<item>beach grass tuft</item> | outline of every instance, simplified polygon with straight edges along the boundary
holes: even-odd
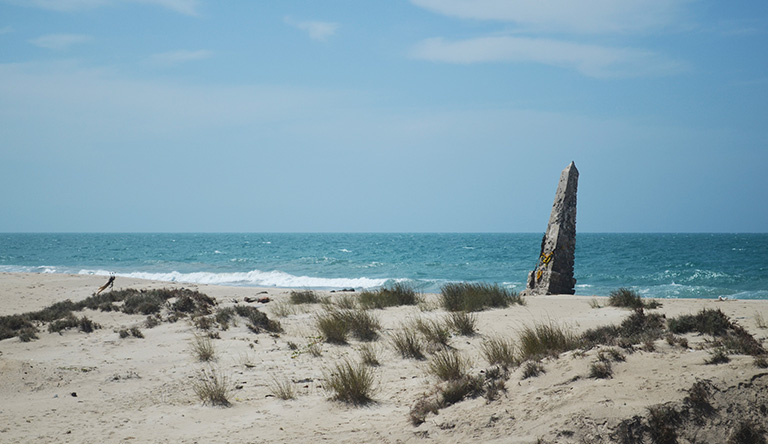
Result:
[[[523,367],[523,371],[522,378],[524,380],[533,377],[537,377],[543,373],[545,373],[545,369],[541,363],[537,361],[527,361]]]
[[[481,352],[490,365],[498,365],[505,369],[515,366],[519,364],[516,354],[516,349],[513,340],[500,337],[492,337],[490,338],[484,339],[481,345]]]
[[[363,291],[358,296],[358,302],[361,307],[365,309],[382,309],[388,307],[408,305],[416,305],[419,301],[419,296],[415,289],[407,284],[399,282],[387,287],[383,287],[373,291]]]
[[[446,322],[450,329],[463,336],[474,336],[477,331],[477,318],[473,313],[469,313],[465,311],[457,311],[449,314],[449,316]]]
[[[416,329],[411,325],[405,324],[401,324],[401,327],[391,335],[391,342],[395,349],[400,353],[403,358],[411,358],[421,360],[425,358],[423,349],[424,347],[420,337],[417,333]]]
[[[303,290],[299,291],[295,290],[290,292],[290,296],[289,299],[292,304],[310,304],[319,303],[320,299],[318,295],[314,291],[310,290]]]
[[[268,386],[270,394],[280,399],[285,400],[291,400],[296,398],[296,392],[294,387],[294,383],[289,379],[285,378],[281,379],[275,376],[273,376]]]
[[[636,290],[625,288],[620,288],[609,293],[608,305],[616,307],[621,307],[635,309],[641,308],[650,309],[661,307],[662,304],[655,300],[644,301],[643,299]]]
[[[192,382],[192,387],[195,393],[204,405],[219,406],[226,407],[230,406],[229,396],[231,389],[230,380],[219,368],[209,367],[201,370],[201,376]]]
[[[477,283],[451,283],[444,285],[441,289],[441,295],[443,307],[448,311],[465,311],[470,312],[481,311],[487,308],[503,308],[513,304],[517,304],[524,305],[524,300],[516,292],[502,287],[497,284]]]
[[[431,346],[439,348],[447,348],[450,338],[450,331],[447,324],[438,320],[431,319],[427,320],[418,317],[414,322],[414,328],[422,334],[422,335]]]
[[[441,380],[446,381],[462,379],[467,376],[467,372],[470,365],[469,361],[460,354],[454,350],[445,350],[435,354],[430,361],[428,367],[430,373],[436,376]]]
[[[194,335],[191,347],[192,355],[198,360],[202,362],[216,361],[216,351],[213,343],[210,337],[201,335]]]
[[[375,387],[375,375],[372,369],[368,366],[361,364],[353,363],[348,360],[344,360],[336,364],[334,368],[324,372],[324,377],[325,381],[324,388],[333,394],[333,399],[355,405],[364,405],[372,402],[372,397]]]
[[[265,330],[274,333],[279,333],[283,331],[280,322],[269,319],[267,315],[259,310],[255,307],[242,305],[235,305],[234,308],[236,314],[246,319],[247,323],[246,325],[253,333],[260,333]]]
[[[595,379],[607,379],[612,378],[613,372],[612,365],[610,361],[599,361],[591,364],[590,369],[589,377]]]
[[[538,360],[544,357],[553,356],[557,356],[561,353],[577,348],[579,344],[578,338],[568,329],[563,327],[552,321],[546,324],[537,324],[532,327],[527,326],[523,328],[520,334],[519,341],[520,361],[530,360]]]

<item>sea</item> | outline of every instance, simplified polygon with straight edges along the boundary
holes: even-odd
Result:
[[[438,292],[445,283],[464,282],[495,283],[515,291],[524,290],[528,273],[536,267],[543,233],[143,233],[0,233],[0,272],[57,273],[130,277],[182,283],[334,290],[350,288],[373,289],[403,281],[422,292]],[[768,234],[679,234],[578,233],[576,242],[575,261],[576,295],[605,296],[619,288],[631,288],[648,298],[697,298],[768,299]]]

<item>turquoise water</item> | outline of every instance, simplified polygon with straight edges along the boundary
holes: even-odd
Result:
[[[542,234],[493,234],[0,234],[0,271],[15,272],[67,273],[123,276],[181,282],[232,285],[327,289],[376,287],[399,281],[411,283],[423,291],[436,292],[447,282],[474,281],[498,283],[518,291],[524,289],[527,273],[535,267]],[[618,287],[631,287],[650,298],[714,298],[721,296],[742,299],[768,299],[768,234],[606,234],[578,233],[575,265],[576,293],[583,295],[605,295]]]

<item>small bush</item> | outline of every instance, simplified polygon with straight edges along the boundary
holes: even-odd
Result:
[[[538,377],[540,374],[545,373],[545,369],[541,363],[536,361],[527,361],[523,368],[522,380],[527,379],[533,377]]]
[[[150,329],[160,325],[161,321],[157,316],[148,315],[145,320],[144,325],[146,328]]]
[[[691,410],[699,414],[707,415],[715,411],[710,402],[710,392],[713,386],[709,381],[703,380],[697,380],[688,391],[688,395],[684,398],[683,403]]]
[[[490,365],[498,365],[505,369],[518,364],[514,343],[511,339],[507,339],[499,337],[486,339],[482,342],[481,349],[483,355]]]
[[[473,312],[483,310],[488,307],[493,308],[500,308],[507,307],[512,304],[517,304],[524,305],[524,301],[516,292],[502,287],[497,284],[475,283],[451,283],[444,285],[441,289],[441,294],[443,306],[446,310],[454,312],[459,311]]]
[[[291,291],[290,296],[290,302],[294,304],[308,304],[319,303],[320,299],[314,291],[310,290],[305,290],[301,291]]]
[[[475,315],[464,311],[459,311],[450,313],[447,324],[452,330],[463,336],[475,336],[477,329],[476,327],[477,319]]]
[[[731,361],[727,353],[722,349],[718,349],[711,353],[709,358],[705,360],[705,364],[712,365],[727,363]]]
[[[130,336],[130,332],[126,329],[120,329],[118,332],[120,338],[122,339],[126,338]]]
[[[216,360],[216,352],[213,343],[209,337],[205,336],[201,336],[195,335],[192,344],[192,353],[199,361],[206,362],[212,361]]]
[[[768,360],[765,355],[761,355],[759,356],[755,356],[754,359],[754,363],[756,367],[761,368],[768,368]]]
[[[29,342],[33,340],[38,339],[37,332],[37,328],[31,327],[33,328],[24,328],[18,331],[18,337],[21,342]]]
[[[440,387],[440,405],[446,407],[459,402],[469,397],[475,397],[480,395],[483,391],[484,381],[482,377],[473,377],[465,374],[462,378],[448,380],[444,385]]]
[[[270,394],[280,399],[285,400],[290,400],[296,398],[296,394],[293,382],[288,379],[279,379],[273,376],[269,387]]]
[[[354,364],[347,360],[337,364],[332,370],[324,372],[324,377],[326,381],[324,386],[326,390],[333,393],[333,399],[355,405],[362,405],[370,403],[372,400],[371,396],[374,390],[375,377],[373,371],[367,366],[360,364]]]
[[[764,428],[747,420],[741,420],[727,440],[727,444],[766,444],[765,432]]]
[[[139,314],[148,315],[160,312],[164,304],[165,300],[160,295],[155,292],[138,292],[138,291],[127,296],[122,307],[122,311],[127,314]]]
[[[424,359],[423,345],[414,328],[403,324],[400,329],[391,336],[392,343],[396,350],[401,354],[403,358]]]
[[[429,372],[433,374],[443,381],[457,380],[465,377],[470,366],[468,361],[455,351],[449,351],[437,352],[429,363]]]
[[[195,393],[204,405],[221,406],[225,407],[231,405],[228,398],[231,390],[229,378],[220,371],[211,367],[207,369],[202,369],[200,378],[192,382],[192,387]]]
[[[662,444],[677,444],[677,429],[681,420],[681,415],[674,407],[667,405],[657,405],[648,407],[648,417],[649,431],[653,443]]]
[[[578,338],[568,330],[552,322],[548,324],[539,324],[532,327],[525,327],[520,334],[520,347],[521,361],[530,359],[537,360],[542,357],[551,356],[556,356],[566,351],[572,350],[578,346]]]
[[[612,378],[613,372],[612,365],[610,361],[600,361],[591,364],[590,369],[589,377],[595,379],[605,379]]]
[[[678,317],[669,319],[667,322],[669,330],[673,333],[678,334],[683,334],[691,332],[697,332],[714,336],[719,336],[723,335],[731,328],[732,324],[727,315],[719,309],[703,309],[695,315],[682,315]]]
[[[636,309],[641,308],[652,309],[660,307],[662,304],[654,300],[644,301],[637,291],[626,288],[620,288],[620,289],[613,291],[609,294],[609,298],[608,305],[616,307],[622,307]]]
[[[217,323],[222,330],[228,330],[230,323],[234,323],[235,319],[236,313],[233,307],[225,307],[227,308],[218,309],[215,314],[214,318]]]
[[[255,333],[260,333],[264,330],[275,333],[283,332],[280,322],[274,320],[270,320],[266,314],[260,311],[256,307],[241,305],[236,305],[234,308],[236,314],[244,318],[248,321],[246,325],[249,329]]]

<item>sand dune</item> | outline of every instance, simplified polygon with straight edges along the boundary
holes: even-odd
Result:
[[[51,334],[42,326],[37,339],[27,343],[11,337],[0,342],[0,443],[104,443],[137,442],[165,443],[384,442],[483,442],[516,443],[555,442],[617,442],[620,429],[624,437],[649,424],[649,407],[665,404],[679,412],[691,407],[683,402],[697,381],[706,381],[712,411],[691,413],[677,420],[680,442],[721,442],[735,435],[744,421],[768,429],[768,402],[764,395],[768,380],[768,370],[757,366],[752,355],[732,354],[728,363],[709,365],[713,337],[696,333],[681,334],[688,346],[671,345],[663,339],[622,351],[626,360],[612,362],[613,376],[605,379],[590,378],[590,370],[602,348],[572,350],[541,361],[545,374],[523,380],[524,366],[511,368],[505,383],[506,392],[493,401],[480,396],[464,400],[429,414],[419,426],[410,422],[412,408],[421,399],[435,392],[438,381],[428,370],[431,354],[424,360],[405,359],[393,348],[390,338],[406,319],[445,319],[437,295],[425,295],[421,306],[401,306],[372,311],[382,325],[381,338],[373,343],[381,365],[373,368],[376,387],[370,404],[356,406],[333,400],[323,385],[330,369],[343,358],[358,362],[361,342],[351,338],[347,346],[318,342],[314,314],[324,311],[322,304],[289,305],[290,290],[177,284],[117,278],[114,289],[189,288],[216,298],[219,308],[240,305],[255,306],[282,324],[283,333],[253,333],[242,319],[227,329],[200,330],[187,318],[146,328],[144,315],[85,310],[81,313],[102,326],[90,334],[71,329]],[[449,346],[471,362],[470,375],[483,375],[491,367],[483,356],[481,344],[489,337],[517,338],[522,327],[552,322],[574,333],[623,321],[631,310],[606,306],[605,298],[570,296],[527,297],[526,304],[477,312],[478,335],[450,337]],[[0,274],[0,316],[39,310],[64,299],[79,301],[91,296],[105,280],[102,276]],[[699,312],[702,308],[719,309],[763,343],[768,335],[763,319],[768,319],[768,301],[685,300],[665,300],[657,311],[668,318]],[[204,406],[192,387],[211,366],[230,380],[229,407]],[[192,351],[194,335],[213,334],[217,359],[212,365],[199,362]],[[289,382],[297,397],[286,401],[273,395],[275,381]],[[120,337],[119,330],[137,327],[144,337]],[[267,296],[270,303],[243,302]],[[317,292],[334,300],[343,294]],[[602,308],[592,308],[596,299]]]

